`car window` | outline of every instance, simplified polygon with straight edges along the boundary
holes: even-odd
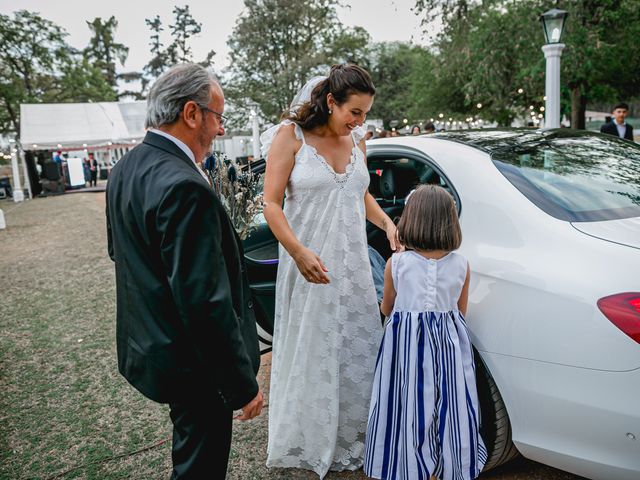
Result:
[[[425,158],[399,154],[384,154],[372,152],[368,155],[368,166],[370,177],[369,191],[383,207],[390,202],[403,205],[408,194],[420,184],[432,184],[441,186],[452,194],[460,212],[460,208],[457,195],[445,176],[438,171],[435,166]]]
[[[499,171],[532,202],[547,213],[561,220],[581,222],[610,220],[640,216],[640,145],[602,136],[582,136],[570,138],[551,138],[494,152],[492,158]]]
[[[420,184],[425,176],[425,165],[412,159],[404,157],[373,157],[368,160],[368,165],[370,178],[369,189],[370,193],[379,201],[399,201],[404,199],[416,186]]]

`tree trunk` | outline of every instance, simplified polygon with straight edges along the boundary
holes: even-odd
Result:
[[[573,87],[571,91],[571,128],[576,129],[586,129],[586,114],[587,96],[583,92],[582,87],[579,85]]]

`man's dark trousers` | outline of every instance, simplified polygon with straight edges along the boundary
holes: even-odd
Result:
[[[211,480],[225,479],[232,435],[232,412],[215,395],[195,402],[170,404],[170,416],[174,426],[172,451],[173,469],[171,480],[198,480],[202,479]]]

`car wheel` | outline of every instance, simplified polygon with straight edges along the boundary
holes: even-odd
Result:
[[[520,455],[512,441],[512,433],[508,414],[504,402],[495,382],[478,353],[474,350],[476,369],[476,379],[481,415],[481,424],[480,433],[487,449],[487,459],[483,471],[487,471],[511,460]]]

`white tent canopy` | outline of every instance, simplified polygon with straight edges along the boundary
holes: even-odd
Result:
[[[145,136],[144,123],[146,112],[146,101],[126,102],[67,103],[47,104],[20,104],[20,138],[23,150],[48,150],[93,147],[124,143],[131,143]]]

